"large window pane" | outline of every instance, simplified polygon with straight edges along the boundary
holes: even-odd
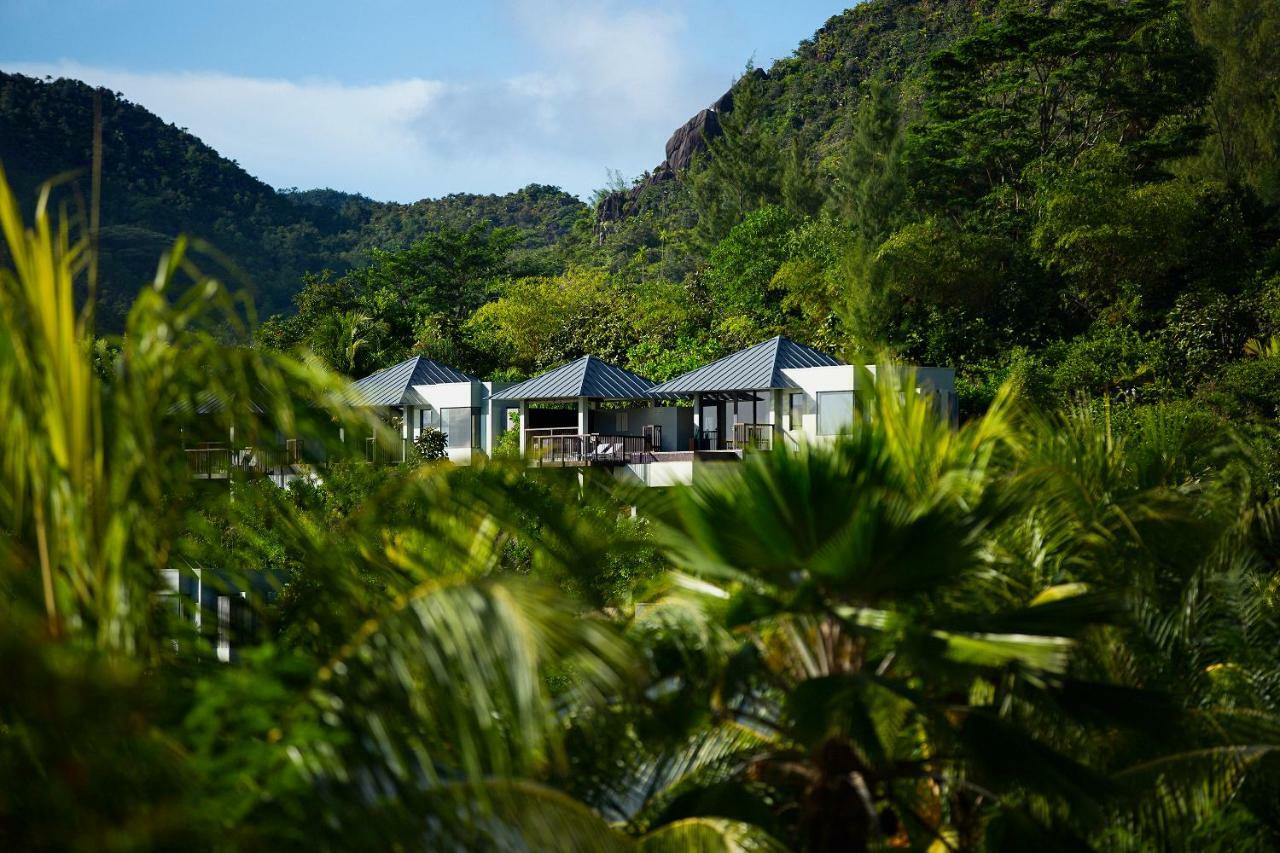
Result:
[[[817,431],[819,435],[835,435],[850,428],[853,422],[854,404],[854,392],[850,391],[817,392]]]
[[[470,407],[458,407],[441,409],[441,429],[445,434],[448,448],[463,448],[470,447],[472,443],[472,411]]]

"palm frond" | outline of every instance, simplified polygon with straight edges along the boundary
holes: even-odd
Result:
[[[699,853],[781,853],[785,847],[761,829],[750,824],[730,821],[704,818],[690,818],[661,827],[639,840],[639,849],[647,853],[658,853],[695,851]]]

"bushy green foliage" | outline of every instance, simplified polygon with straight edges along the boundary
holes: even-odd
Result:
[[[778,294],[770,290],[769,283],[788,256],[789,233],[798,225],[798,219],[780,206],[765,206],[746,215],[710,253],[703,277],[704,284],[718,311],[724,315],[741,317],[759,322],[762,332],[781,327],[782,321]]]
[[[432,462],[447,458],[447,438],[441,430],[432,427],[428,427],[421,430],[413,443],[414,451],[421,462]]]
[[[862,378],[858,422],[834,445],[749,455],[732,474],[664,494],[637,493],[612,479],[475,459],[473,466],[377,466],[347,457],[336,431],[378,428],[343,403],[344,381],[310,361],[224,342],[202,330],[212,310],[235,322],[235,303],[205,278],[169,301],[147,287],[130,313],[129,334],[102,348],[72,298],[91,246],[42,217],[28,230],[0,180],[0,222],[12,261],[0,267],[0,531],[0,586],[6,598],[0,636],[0,828],[6,847],[150,848],[175,846],[494,849],[842,851],[1071,844],[1164,848],[1217,829],[1261,850],[1276,831],[1274,755],[1280,754],[1280,619],[1275,578],[1277,505],[1249,446],[1204,404],[1146,405],[1111,400],[1042,415],[1005,388],[959,430],[935,416],[909,372],[887,362]],[[326,462],[306,465],[288,488],[238,475],[197,489],[179,444],[206,394],[225,404],[204,416],[255,439],[287,430],[326,447]],[[221,664],[160,578],[197,569],[211,586],[220,576],[284,585],[273,602],[254,601],[257,634]],[[1224,415],[1261,424],[1276,418],[1274,355],[1224,370]],[[1149,343],[1124,328],[1095,327],[1061,363],[1123,362]],[[172,293],[184,246],[162,263],[161,293]]]
[[[1049,348],[1044,357],[1050,368],[1050,389],[1056,399],[1069,399],[1074,396],[1095,397],[1122,395],[1132,397],[1157,377],[1159,349],[1128,326],[1102,324],[1071,341]]]
[[[632,313],[630,296],[610,287],[605,274],[590,270],[572,270],[560,276],[516,279],[503,285],[496,299],[480,307],[467,322],[467,332],[472,339],[483,342],[492,348],[498,362],[528,374],[554,367],[585,354],[592,354],[614,363],[622,363],[630,335]]]

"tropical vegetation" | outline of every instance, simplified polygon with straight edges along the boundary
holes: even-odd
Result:
[[[82,206],[62,170],[93,159],[92,92],[75,84],[0,78],[0,156],[15,178],[0,183],[0,842],[6,849],[297,848],[700,850],[1271,849],[1280,844],[1280,168],[1275,5],[1238,0],[1060,0],[1035,4],[970,0],[871,0],[831,20],[793,56],[742,76],[709,149],[672,180],[641,175],[622,218],[605,218],[551,188],[395,207],[324,191],[276,194],[139,109],[99,93],[100,175]],[[486,377],[522,377],[589,352],[660,380],[778,332],[878,369],[851,431],[832,446],[747,455],[731,477],[693,487],[637,493],[601,477],[528,476],[510,447],[465,469],[447,463],[440,433],[427,433],[410,465],[367,465],[338,436],[383,429],[348,403],[348,380],[418,352]],[[192,479],[182,449],[186,435],[232,429],[249,445],[282,433],[305,440],[324,465],[286,489],[259,478]],[[234,662],[223,663],[173,587],[197,568],[237,589],[265,584]],[[955,365],[964,418],[953,430],[911,393],[910,362]],[[228,256],[268,287],[262,324]],[[157,181],[154,159],[180,164],[184,182]]]

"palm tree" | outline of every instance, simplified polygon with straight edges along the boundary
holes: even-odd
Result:
[[[874,392],[858,401],[864,419],[836,447],[749,457],[737,478],[680,492],[653,510],[664,520],[660,538],[675,566],[689,576],[642,617],[665,643],[681,649],[666,692],[706,696],[711,713],[685,737],[639,757],[628,773],[585,794],[641,828],[691,813],[729,815],[766,827],[806,850],[865,849],[874,844],[976,848],[997,838],[1008,845],[1081,843],[1110,824],[1141,837],[1167,838],[1235,790],[1245,771],[1275,748],[1273,721],[1193,713],[1114,664],[1133,659],[1134,645],[1116,642],[1143,622],[1124,613],[1136,587],[1100,581],[1109,577],[1139,583],[1175,555],[1190,564],[1227,553],[1229,543],[1203,542],[1206,532],[1230,529],[1215,508],[1227,499],[1206,483],[1193,492],[1165,487],[1181,470],[1204,474],[1189,433],[1164,451],[1144,450],[1125,463],[1111,434],[1086,422],[1028,418],[1004,395],[988,416],[953,432],[934,418],[910,379],[881,368]],[[1147,596],[1160,614],[1178,607]]]
[[[1246,341],[1243,350],[1245,355],[1256,358],[1272,358],[1280,356],[1280,335],[1272,335],[1264,341],[1254,337]]]
[[[979,748],[1001,739],[1035,752],[1038,766],[1021,774],[1021,786],[1089,800],[1078,788],[1089,771],[1043,745],[998,711],[1013,695],[1045,689],[1045,682],[1064,673],[1074,638],[1099,612],[1081,601],[992,607],[982,590],[989,585],[983,538],[1007,511],[993,483],[998,461],[1011,455],[1015,433],[1004,400],[984,419],[954,433],[912,393],[910,378],[882,368],[875,396],[860,401],[865,423],[833,448],[749,456],[733,481],[687,489],[652,510],[663,520],[659,537],[674,565],[693,579],[645,618],[670,620],[683,613],[691,588],[710,607],[705,611],[741,648],[724,655],[715,670],[710,727],[623,778],[623,789],[596,795],[633,803],[627,817],[641,828],[727,784],[734,786],[735,817],[754,819],[808,850],[867,849],[877,838],[907,842],[977,831],[966,813],[1019,804],[1008,770],[1018,760]],[[705,650],[716,631],[703,625],[698,643]],[[678,792],[652,780],[671,775]],[[637,784],[652,791],[634,803]]]
[[[197,845],[348,848],[397,845],[537,849],[769,849],[752,826],[692,819],[633,842],[586,807],[538,781],[564,762],[564,719],[628,693],[638,662],[618,632],[544,582],[499,571],[516,530],[526,531],[525,551],[544,576],[566,575],[600,561],[612,545],[593,510],[563,495],[530,505],[519,467],[496,465],[463,470],[421,468],[394,479],[339,525],[309,517],[290,493],[236,480],[215,492],[198,490],[182,458],[180,435],[204,418],[254,444],[279,432],[325,444],[332,460],[343,452],[335,425],[357,426],[366,417],[346,407],[345,382],[311,360],[240,347],[207,330],[240,330],[236,300],[194,266],[188,242],[179,240],[129,314],[126,333],[108,347],[94,347],[90,310],[75,305],[90,249],[87,240],[49,216],[47,187],[29,229],[0,174],[0,221],[13,265],[0,270],[0,415],[8,437],[0,445],[0,582],[6,609],[0,624],[0,789],[0,839],[13,848]],[[156,604],[168,592],[161,578],[189,559],[215,559],[232,572],[246,555],[256,561],[251,518],[271,531],[321,599],[296,607],[295,637],[266,643],[231,666],[210,666],[198,638]],[[249,546],[230,548],[218,536],[217,520],[235,527]]]
[[[182,631],[152,605],[190,541],[193,514],[208,498],[195,488],[182,457],[180,431],[202,419],[233,425],[249,444],[278,431],[325,442],[338,454],[334,421],[351,425],[359,415],[343,406],[343,382],[312,362],[227,344],[205,328],[237,328],[235,300],[195,268],[186,241],[178,241],[132,309],[106,384],[92,369],[93,331],[77,300],[89,253],[88,240],[50,218],[46,188],[32,228],[24,226],[8,186],[0,179],[0,219],[12,264],[0,271],[0,414],[7,439],[0,443],[0,573],[6,601],[0,650],[7,673],[26,672],[30,680],[7,683],[0,698],[0,763],[11,791],[23,775],[40,776],[46,785],[0,804],[6,840],[18,846],[115,837],[149,847],[246,817],[249,836],[294,835],[299,809],[326,813],[317,823],[340,845],[363,836],[388,837],[396,821],[372,829],[357,813],[390,812],[396,786],[457,816],[456,802],[480,802],[475,789],[500,788],[519,773],[557,759],[559,703],[615,691],[629,665],[624,646],[597,620],[582,620],[541,586],[482,577],[502,540],[473,511],[467,535],[455,529],[404,554],[382,537],[338,544],[280,508],[276,523],[293,531],[305,565],[330,586],[350,635],[324,660],[296,650],[262,654],[234,671],[206,673],[200,659],[166,641]],[[576,668],[575,693],[552,696],[538,673],[553,661]],[[348,581],[362,570],[383,576],[377,589]],[[287,793],[294,799],[276,820],[267,819]],[[423,833],[426,815],[419,815],[412,832]],[[79,819],[64,819],[72,801]]]

